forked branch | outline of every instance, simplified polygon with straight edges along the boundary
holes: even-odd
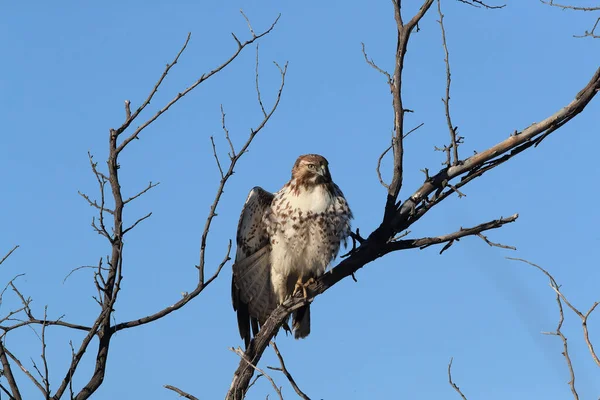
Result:
[[[534,267],[540,271],[550,279],[550,286],[556,294],[556,298],[560,315],[558,326],[555,333],[550,333],[559,337],[563,340],[565,357],[567,360],[571,374],[572,382],[574,382],[575,377],[572,368],[571,362],[568,355],[566,339],[560,331],[564,319],[562,303],[566,304],[568,308],[572,310],[582,321],[582,329],[584,340],[593,359],[597,366],[600,367],[600,360],[595,351],[592,341],[590,340],[587,322],[590,315],[600,303],[600,302],[595,302],[585,314],[575,307],[560,290],[560,286],[549,272],[540,266],[524,259],[507,257],[508,259],[525,263]],[[572,392],[576,396],[574,385],[574,383],[571,383]]]

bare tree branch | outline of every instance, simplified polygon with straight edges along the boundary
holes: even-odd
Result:
[[[271,377],[263,370],[254,365],[252,362],[245,358],[245,353],[239,348],[233,349],[235,348],[230,348],[230,350],[239,355],[242,361],[246,363],[246,365],[259,372],[263,376],[268,379],[271,384],[276,392],[280,400],[284,400],[281,392],[281,388],[279,388]],[[245,396],[246,391],[243,395]]]
[[[189,400],[199,400],[198,398],[186,392],[185,392],[178,388],[171,385],[164,385],[165,388],[173,391],[180,395],[180,396],[185,398]]]
[[[552,0],[548,1],[544,0],[540,0],[541,3],[551,6],[559,8],[563,10],[583,11],[584,12],[600,11],[600,6],[591,7],[579,6],[575,6],[567,4],[560,4],[556,3]],[[591,30],[585,30],[583,35],[573,35],[574,37],[579,38],[589,37],[596,38],[600,38],[600,35],[596,34],[595,31],[598,26],[600,22],[600,17],[598,17],[595,22]]]
[[[15,397],[12,396],[11,392],[8,391],[4,385],[0,384],[0,390],[1,390],[8,395],[10,400],[15,400]]]
[[[390,86],[393,98],[394,120],[394,134],[392,138],[393,162],[393,173],[391,182],[388,189],[388,195],[385,209],[384,220],[386,222],[392,219],[395,212],[395,204],[401,189],[403,180],[403,152],[404,154],[403,142],[404,110],[402,96],[402,72],[404,64],[404,60],[410,35],[415,27],[429,9],[433,3],[433,0],[426,0],[417,13],[408,23],[404,24],[401,13],[401,0],[394,0],[393,3],[398,36],[397,40],[396,61],[392,82]]]
[[[259,104],[264,117],[266,118],[267,117],[267,113],[264,107],[261,96],[259,82],[259,45],[257,42],[256,48],[256,52],[255,73],[255,87]],[[248,23],[249,25],[249,20]]]
[[[457,138],[457,133],[458,127],[455,127],[452,122],[450,112],[450,97],[451,77],[451,73],[449,59],[449,52],[447,46],[446,36],[444,24],[443,22],[444,16],[441,9],[441,1],[437,0],[438,12],[440,18],[438,22],[439,22],[441,28],[443,48],[445,55],[444,59],[446,67],[446,87],[445,98],[441,99],[444,104],[447,123],[450,135],[450,143],[449,147],[452,149],[453,155],[453,160],[451,164],[452,165],[457,165],[459,161],[458,152],[458,146],[460,142],[460,138]],[[447,165],[450,165],[449,161]]]
[[[216,193],[215,198],[210,208],[208,217],[207,217],[201,238],[200,249],[200,260],[197,267],[199,271],[199,280],[200,284],[204,284],[204,277],[205,255],[207,239],[208,235],[213,219],[216,215],[216,209],[223,193],[224,188],[229,178],[233,175],[236,164],[246,151],[258,133],[262,130],[277,108],[279,104],[285,83],[285,77],[287,70],[287,62],[282,70],[276,63],[281,75],[281,83],[274,104],[269,112],[255,129],[251,129],[249,137],[236,154],[228,135],[228,131],[224,128],[226,136],[231,148],[232,154],[229,167],[227,171],[221,179],[219,186]],[[224,127],[224,112],[222,115]]]
[[[6,355],[14,361],[21,370],[34,384],[37,388],[41,391],[46,399],[49,394],[45,390],[44,386],[30,373],[28,369],[24,367],[20,360],[14,356],[11,352],[6,349],[3,343],[2,347],[3,351]],[[15,394],[14,390],[12,394]]]
[[[151,217],[152,213],[153,212],[150,212],[144,216],[135,221],[134,224],[127,228],[123,230],[122,235],[124,235],[128,232],[133,229],[141,222],[150,217]]]
[[[453,358],[451,358],[449,363],[448,366],[448,380],[451,387],[460,395],[463,400],[468,400],[459,388],[453,381],[451,373],[451,369],[453,361]]]
[[[473,235],[478,236],[484,231],[500,228],[503,225],[514,222],[518,217],[518,213],[506,218],[502,218],[484,223],[471,228],[461,228],[460,230],[453,233],[441,236],[424,238],[418,239],[398,240],[393,241],[387,244],[383,250],[386,253],[393,251],[415,248],[424,249],[430,246],[445,243],[452,243],[464,237]],[[443,248],[440,254],[448,248],[449,246]]]
[[[498,243],[491,242],[487,237],[482,234],[477,234],[477,236],[481,238],[483,240],[491,247],[496,247],[513,250],[516,250],[516,247],[512,246],[505,245]]]
[[[286,377],[299,397],[305,400],[311,400],[298,386],[292,376],[287,369],[285,365],[283,357],[280,352],[275,342],[271,341],[270,345],[272,346],[276,355],[279,360],[281,366],[280,368],[270,367],[266,367],[270,369],[281,371]]]
[[[392,229],[397,232],[404,230],[423,216],[431,207],[447,197],[450,193],[443,194],[433,201],[427,199],[429,195],[444,188],[451,180],[461,175],[466,174],[455,186],[459,188],[473,179],[494,168],[535,144],[535,140],[548,131],[554,131],[579,114],[595,96],[600,88],[600,67],[585,87],[576,95],[575,99],[555,113],[540,122],[531,125],[520,132],[511,135],[503,141],[462,161],[459,165],[443,169],[429,179],[403,203],[397,205],[397,212],[391,224]],[[383,223],[378,234],[385,234],[389,228],[387,224]]]
[[[177,302],[153,314],[134,320],[119,323],[112,327],[112,333],[116,332],[120,330],[130,328],[148,323],[161,318],[179,309],[201,293],[219,274],[224,265],[229,261],[232,243],[230,241],[224,258],[217,268],[214,274],[206,281],[204,277],[205,259],[205,251],[208,234],[213,218],[217,215],[216,210],[225,186],[228,180],[233,174],[238,161],[247,150],[257,134],[263,129],[277,108],[279,104],[284,86],[287,69],[287,63],[283,69],[279,68],[281,76],[281,82],[275,102],[265,118],[260,122],[256,128],[252,129],[249,137],[237,153],[234,151],[233,144],[229,138],[229,132],[224,128],[227,140],[230,146],[231,150],[230,164],[228,169],[224,174],[221,179],[215,195],[215,199],[210,207],[209,212],[202,235],[201,242],[200,262],[197,267],[199,271],[199,277],[197,286],[191,291],[186,293],[184,297]],[[224,126],[224,112],[222,112],[223,124]]]
[[[590,31],[586,30],[583,35],[574,35],[574,37],[579,38],[587,37],[591,37],[596,39],[600,38],[600,34],[596,34],[595,32],[600,23],[600,17],[598,17],[595,22],[591,30]]]
[[[7,259],[8,259],[13,252],[18,248],[19,248],[19,245],[15,245],[1,260],[0,258],[0,265]]]
[[[126,204],[134,200],[160,184],[160,182],[154,183],[151,182],[153,181],[150,181],[147,187],[135,195],[125,200],[124,199],[124,204]]]
[[[365,45],[365,44],[361,42],[362,50],[363,55],[367,64],[382,74],[387,78],[387,82],[390,86],[392,83],[392,78],[389,73],[378,66],[373,60],[369,58],[366,52]]]
[[[493,6],[489,5],[480,0],[458,0],[459,2],[467,4],[478,8],[483,7],[489,9],[500,9],[505,7],[507,5]]]
[[[19,388],[13,375],[11,366],[8,360],[6,352],[4,347],[4,343],[0,340],[0,360],[2,364],[3,373],[6,378],[12,393],[11,398],[17,400],[23,400],[20,393]]]
[[[237,49],[232,56],[219,66],[209,72],[204,74],[194,83],[178,94],[152,117],[142,124],[117,147],[117,154],[121,152],[131,141],[137,138],[141,131],[152,123],[178,101],[196,87],[228,66],[241,52],[245,47],[268,34],[273,30],[280,17],[280,14],[268,29],[257,35],[254,32],[251,28],[252,38],[242,43],[236,38],[238,45]],[[119,136],[130,125],[132,121],[136,119],[140,112],[147,106],[171,68],[176,64],[180,56],[186,48],[191,36],[190,32],[183,46],[171,64],[168,64],[163,74],[146,100],[123,124],[123,125],[114,131],[115,136]],[[247,17],[242,13],[243,17],[248,21]]]
[[[507,257],[507,259],[522,262],[530,265],[536,268],[546,275],[549,279],[551,288],[556,292],[556,299],[559,311],[559,320],[555,332],[542,332],[545,334],[559,336],[563,344],[563,350],[562,354],[565,358],[568,368],[570,376],[570,380],[568,383],[575,400],[578,400],[579,398],[575,385],[575,375],[571,359],[570,357],[567,339],[562,332],[561,329],[564,322],[564,314],[561,299],[565,299],[558,290],[559,286],[554,278],[544,269],[538,265],[523,259]]]
[[[46,344],[45,333],[47,324],[45,323],[47,320],[47,306],[45,306],[44,311],[44,322],[41,328],[41,344],[42,348],[41,357],[43,363],[43,367],[44,373],[42,377],[42,382],[44,383],[46,394],[49,399],[50,390],[49,371],[48,364],[46,356],[46,349],[47,345]]]
[[[600,6],[596,7],[587,7],[568,5],[560,4],[556,3],[555,4],[553,0],[545,1],[547,0],[540,0],[540,2],[547,5],[557,7],[566,10],[568,9],[578,11],[596,11],[600,10]]]
[[[214,275],[204,283],[199,283],[195,289],[187,294],[179,301],[153,314],[134,320],[118,323],[112,327],[112,331],[115,332],[125,329],[134,327],[152,322],[161,318],[182,307],[199,294],[217,277],[223,267],[230,258],[230,254],[232,243],[230,239],[226,254],[223,260],[219,265]]]
[[[587,324],[588,318],[600,303],[600,302],[595,302],[585,314],[580,311],[570,303],[560,290],[560,286],[549,272],[538,265],[523,259],[507,257],[507,259],[526,263],[538,269],[548,277],[550,281],[550,285],[556,294],[561,318],[555,335],[561,336],[560,331],[564,318],[561,300],[582,320],[582,327],[584,340],[593,359],[597,366],[600,367],[600,360],[597,355],[590,339]],[[563,341],[566,349],[566,337]],[[572,372],[572,377],[574,380],[574,375]],[[570,364],[569,358],[568,360],[569,364]]]

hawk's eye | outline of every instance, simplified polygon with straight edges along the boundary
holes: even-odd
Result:
[[[308,165],[308,169],[313,170],[317,169],[316,168],[315,164],[308,164],[307,167]]]

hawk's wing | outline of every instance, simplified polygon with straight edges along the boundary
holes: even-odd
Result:
[[[263,216],[271,204],[274,195],[258,187],[254,187],[250,192],[241,213],[237,231],[237,246],[235,262],[233,266],[232,289],[232,296],[233,308],[237,313],[238,325],[241,337],[245,342],[247,348],[250,342],[250,322],[255,335],[258,330],[258,323],[264,321],[276,306],[270,276],[270,247],[269,238],[263,220]]]

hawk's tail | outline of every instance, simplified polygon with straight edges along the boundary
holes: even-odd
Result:
[[[294,335],[295,339],[306,338],[310,333],[310,305],[305,305],[293,313],[292,318],[292,326],[294,331]]]

